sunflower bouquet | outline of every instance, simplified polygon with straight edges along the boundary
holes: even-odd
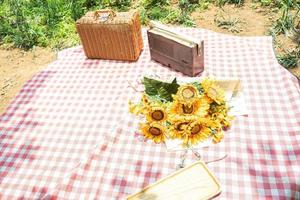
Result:
[[[214,79],[208,78],[200,80],[202,81],[179,85],[175,79],[170,83],[145,77],[142,82],[146,88],[142,95],[140,102],[135,104],[129,101],[129,109],[132,114],[143,116],[143,122],[140,123],[140,132],[145,138],[150,139],[157,143],[165,142],[168,139],[181,139],[183,146],[189,147],[209,139],[216,143],[220,142],[224,136],[223,130],[229,127],[233,117],[228,115],[229,107],[226,102],[224,95],[224,91],[219,87]]]

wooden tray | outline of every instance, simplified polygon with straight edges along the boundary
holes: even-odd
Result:
[[[221,190],[220,185],[216,179],[203,162],[199,161],[180,170],[146,187],[140,191],[126,198],[129,200],[165,200],[169,199],[176,200],[195,200],[210,199],[220,194]]]

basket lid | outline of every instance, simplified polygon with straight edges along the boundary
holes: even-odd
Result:
[[[137,12],[136,10],[132,10],[127,12],[115,12],[111,10],[98,10],[96,11],[91,11],[86,13],[83,17],[76,21],[77,24],[101,24],[106,25],[123,24],[127,24],[132,23],[133,20],[135,15]]]

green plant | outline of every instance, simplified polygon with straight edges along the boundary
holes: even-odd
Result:
[[[291,30],[293,27],[293,20],[292,15],[287,12],[284,11],[282,15],[279,19],[277,19],[273,27],[272,26],[273,31],[275,34],[279,34],[283,33],[287,35],[288,35]]]
[[[215,0],[215,3],[220,7],[224,6],[226,3],[238,5],[240,6],[241,5],[244,3],[244,0]]]
[[[0,6],[0,39],[1,43],[11,43],[13,46],[25,49],[29,49],[35,46],[49,46],[55,48],[65,48],[74,45],[78,43],[78,37],[75,30],[75,20],[82,16],[87,8],[82,7],[86,1],[82,0],[73,0],[68,2],[61,0],[16,0],[14,1],[4,0]]]
[[[140,16],[141,23],[144,25],[148,24],[149,20],[147,13],[147,10],[143,7],[142,6],[138,8],[138,9]]]
[[[155,20],[159,20],[166,17],[168,14],[168,9],[164,7],[156,6],[152,7],[152,8],[148,10],[147,14],[149,19]]]
[[[162,20],[163,23],[178,24],[183,25],[189,27],[195,27],[195,22],[187,15],[182,14],[179,10],[174,10],[170,12],[168,16],[167,16],[163,19]]]
[[[242,31],[242,29],[240,27],[241,21],[237,18],[233,18],[229,17],[225,18],[224,16],[217,16],[214,20],[214,21],[218,27],[223,28],[221,29],[226,29],[231,32],[234,33],[238,33]]]
[[[85,7],[87,9],[94,8],[92,7],[99,6],[101,4],[102,0],[85,0],[84,3],[83,7]]]
[[[194,27],[195,25],[194,21],[191,19],[190,14],[193,11],[197,8],[199,1],[197,0],[179,0],[178,5],[178,6],[180,9],[179,15],[176,21],[177,23],[190,27]]]
[[[270,6],[272,4],[272,0],[260,0],[261,5],[264,6]]]
[[[154,6],[164,6],[169,5],[169,4],[168,0],[142,0],[142,4],[141,5],[147,9]]]
[[[298,62],[299,64],[300,54],[300,50],[298,49],[299,50],[295,50],[287,52],[283,54],[277,56],[277,59],[279,63],[280,64],[286,68],[293,68],[297,67]]]
[[[76,32],[74,20],[69,16],[65,16],[63,20],[64,21],[62,21],[55,25],[54,30],[56,31],[52,31],[49,33],[50,37],[49,46],[54,49],[61,49],[74,46],[75,45],[79,43],[79,38]]]
[[[103,8],[110,7],[116,10],[123,11],[125,11],[129,9],[131,4],[131,0],[100,0],[100,5],[99,3],[100,8]]]
[[[273,26],[271,31],[275,33],[275,34],[279,34],[283,33],[286,35],[287,35],[293,30],[295,26],[296,20],[298,18],[298,14],[300,9],[300,2],[299,2],[296,0],[283,0],[279,1],[277,0],[275,5],[280,8],[282,14],[281,14],[280,18],[277,19]],[[297,12],[293,15],[291,11],[294,9],[297,9]]]
[[[165,102],[174,100],[173,99],[172,94],[176,94],[177,91],[180,85],[177,82],[176,78],[170,83],[163,82],[153,79],[145,77],[144,78],[142,82],[144,84],[145,88],[145,92],[147,95],[154,96],[160,99]]]
[[[71,17],[75,20],[79,19],[86,11],[86,7],[83,5],[87,2],[84,0],[71,0],[70,3]],[[93,2],[88,2],[91,3]]]
[[[209,5],[211,2],[211,0],[202,0],[198,2],[200,3],[198,5],[197,3],[197,8],[200,12],[201,11],[208,9]]]
[[[195,26],[195,24],[191,18],[189,17],[189,13],[191,13],[192,9],[189,9],[192,7],[185,7],[182,3],[180,8],[180,2],[178,2],[179,10],[177,7],[169,5],[167,1],[164,2],[160,1],[151,1],[152,4],[153,2],[153,6],[151,6],[147,9],[146,7],[141,6],[140,10],[141,18],[142,23],[146,24],[151,20],[158,20],[163,22],[164,23],[177,24],[181,24],[185,26]],[[147,1],[144,5],[149,7],[150,3],[151,2]]]
[[[181,15],[179,19],[178,18],[178,23],[188,27],[195,27],[196,25],[194,21],[187,15]]]
[[[198,4],[198,1],[192,0],[179,0],[178,3],[178,5],[181,10],[182,11],[188,13],[192,12],[193,11],[194,11]]]
[[[292,5],[292,1],[288,0],[283,0],[281,3],[281,10],[282,14],[280,18],[276,20],[276,21],[273,27],[272,28],[274,33],[276,34],[285,33],[283,34],[288,34],[288,33],[293,27],[293,19],[291,14],[290,11]]]
[[[258,3],[262,6],[269,6],[275,1],[271,0],[255,0],[252,2],[257,3]]]
[[[28,2],[22,1],[16,0],[18,1],[3,1],[1,12],[2,11],[5,17],[0,17],[0,38],[3,42],[8,43],[13,43],[17,47],[28,49],[38,43],[42,46],[47,46],[47,39],[45,35],[45,27],[38,25],[40,19],[38,16],[35,18],[31,17],[31,11],[26,9]]]

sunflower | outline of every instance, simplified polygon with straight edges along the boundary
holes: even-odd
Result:
[[[205,118],[198,118],[191,123],[190,122],[187,133],[183,137],[183,144],[187,146],[196,144],[206,139],[211,135],[211,131],[209,127],[211,123],[211,121]]]
[[[143,113],[143,106],[140,104],[133,104],[130,100],[128,104],[129,106],[129,112],[136,115]]]
[[[215,102],[214,102],[210,104],[210,108],[209,112],[210,114],[221,113],[225,115],[227,115],[227,114],[229,110],[229,108],[225,102],[220,104],[218,104]]]
[[[204,90],[204,93],[211,99],[218,104],[221,104],[225,99],[224,95],[224,91],[218,86],[214,80],[210,79],[203,79],[201,83],[202,86]]]
[[[215,113],[211,115],[211,118],[215,121],[219,123],[222,127],[226,128],[230,126],[231,126],[231,122],[234,118],[233,116],[229,116],[225,114],[221,113]]]
[[[213,143],[218,143],[224,138],[224,134],[222,130],[220,130],[215,133],[213,135],[212,139]]]
[[[227,128],[231,126],[231,121],[235,118],[232,116],[223,116],[222,120],[220,122],[224,128]]]
[[[166,109],[163,105],[159,104],[156,104],[156,105],[148,107],[145,113],[146,117],[148,122],[158,121],[161,122],[166,120],[168,115],[166,111]]]
[[[148,97],[149,96],[144,93],[142,96],[141,100],[144,106],[146,107],[150,106],[150,101]]]
[[[148,97],[148,95],[144,94],[143,94],[141,98],[141,102],[140,102],[137,104],[135,104],[130,101],[129,101],[128,105],[129,103],[129,112],[136,115],[142,114],[146,114],[147,112],[147,108],[148,108],[152,105],[149,103],[151,103]]]
[[[196,100],[198,98],[199,94],[198,90],[194,85],[190,84],[185,84],[187,85],[182,85],[179,87],[177,92],[175,96],[174,94],[174,99],[183,102],[192,102]]]
[[[144,137],[152,140],[156,143],[160,143],[165,141],[166,139],[166,128],[162,124],[155,122],[151,122],[153,123],[146,123],[140,124],[140,129]]]
[[[170,112],[173,114],[195,115],[204,116],[208,113],[209,107],[209,103],[205,97],[196,97],[193,102],[183,101],[174,100],[173,104],[171,105]]]
[[[183,135],[189,134],[187,133],[189,126],[189,125],[191,122],[192,121],[190,117],[180,115],[170,116],[170,121],[169,121],[171,125],[170,124],[169,133],[171,138],[175,138],[182,139]]]

